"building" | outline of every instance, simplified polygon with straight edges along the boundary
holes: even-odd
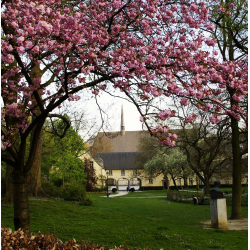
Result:
[[[163,188],[166,184],[163,178],[163,174],[155,178],[149,178],[145,177],[144,173],[144,169],[137,169],[135,163],[135,157],[139,149],[139,142],[142,136],[150,136],[147,132],[143,131],[126,131],[125,128],[123,108],[121,110],[121,126],[120,131],[110,132],[105,133],[103,132],[99,132],[95,140],[95,149],[91,152],[95,160],[97,158],[102,159],[104,168],[106,173],[108,172],[108,182],[110,187],[115,187],[119,190],[126,190],[128,186],[130,188],[135,188],[135,190],[141,189],[152,188]]]

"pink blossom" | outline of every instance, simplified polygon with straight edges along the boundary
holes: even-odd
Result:
[[[182,99],[180,102],[181,105],[187,106],[189,103],[189,101],[187,99],[183,98]]]
[[[8,54],[2,59],[8,64],[10,64],[14,62],[14,56],[10,54]]]
[[[53,28],[51,24],[50,24],[45,21],[39,21],[37,26],[36,29],[37,34],[41,36],[49,36],[51,33]]]
[[[17,48],[17,52],[20,54],[24,54],[25,52],[25,48],[21,46]]]

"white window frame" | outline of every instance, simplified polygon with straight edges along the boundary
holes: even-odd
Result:
[[[112,176],[113,174],[112,170],[109,170],[109,174],[107,175]]]
[[[125,170],[121,170],[121,176],[125,176]]]
[[[153,179],[149,179],[149,184],[153,184]]]

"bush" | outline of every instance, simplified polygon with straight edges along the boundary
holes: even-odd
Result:
[[[81,201],[85,200],[86,194],[85,186],[81,184],[75,183],[65,183],[65,184],[62,188],[61,186],[62,194],[63,195],[59,196],[65,200],[70,201]]]
[[[130,191],[133,192],[136,190],[134,188],[130,188]]]
[[[118,191],[117,190],[116,188],[112,188],[112,192],[114,193]]]
[[[85,206],[89,206],[93,205],[93,199],[89,197],[87,198],[83,201],[83,205]]]
[[[53,197],[55,196],[55,188],[52,182],[46,180],[42,178],[41,181],[42,188],[45,193],[50,196]]]

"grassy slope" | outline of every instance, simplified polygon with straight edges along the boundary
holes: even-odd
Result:
[[[50,232],[57,235],[61,240],[66,241],[73,238],[77,240],[85,239],[84,240],[108,246],[117,246],[122,244],[131,247],[151,248],[158,249],[162,248],[171,249],[247,249],[248,231],[230,231],[213,229],[211,230],[206,230],[202,228],[202,221],[206,221],[210,219],[210,206],[196,206],[189,204],[172,202],[169,204],[164,198],[130,199],[126,197],[136,197],[141,196],[148,197],[152,195],[163,195],[167,192],[161,191],[150,191],[141,193],[132,193],[125,196],[113,198],[103,198],[104,194],[92,194],[91,196],[94,200],[94,205],[89,207],[85,207],[57,201],[44,201],[34,200],[30,201],[31,230],[36,234],[39,230],[43,233]],[[2,205],[2,225],[13,228],[13,206],[9,205]],[[243,218],[247,218],[247,207],[242,207]],[[228,207],[228,217],[232,208]]]

